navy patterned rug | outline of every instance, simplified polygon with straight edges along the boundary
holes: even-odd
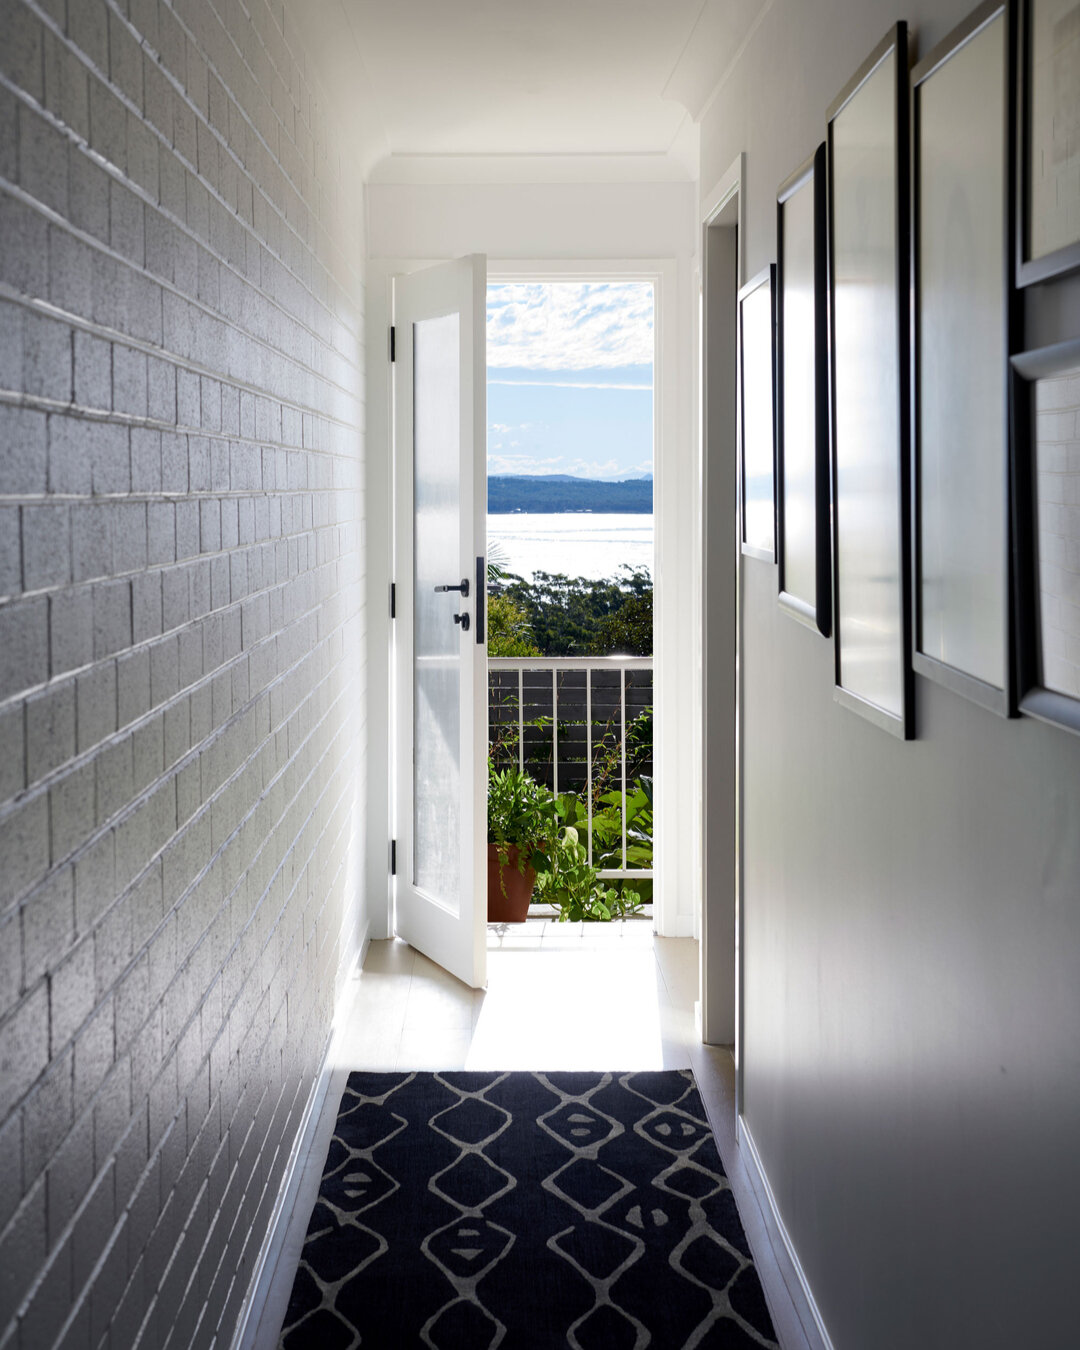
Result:
[[[348,1080],[282,1330],[282,1350],[404,1350],[424,1346],[437,1350],[547,1350],[568,1345],[576,1350],[745,1350],[777,1344],[738,1213],[690,1070],[612,1074],[502,1072],[352,1073]]]

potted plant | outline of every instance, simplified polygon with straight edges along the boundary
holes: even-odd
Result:
[[[488,922],[523,922],[526,918],[538,871],[546,870],[558,832],[555,798],[548,788],[515,767],[497,771],[489,761],[488,797]]]

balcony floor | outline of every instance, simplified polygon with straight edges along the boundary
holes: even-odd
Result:
[[[809,1343],[767,1230],[735,1138],[733,1057],[729,1048],[702,1045],[694,1020],[698,994],[698,942],[655,937],[649,923],[569,924],[531,917],[525,924],[488,925],[488,990],[472,991],[401,940],[372,942],[361,972],[344,998],[315,1117],[308,1129],[242,1344],[245,1350],[274,1350],[347,1073],[354,1069],[626,1069],[693,1068],[741,1212],[783,1350],[808,1350]]]

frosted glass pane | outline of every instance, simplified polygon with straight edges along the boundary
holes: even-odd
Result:
[[[833,121],[834,187],[834,274],[837,560],[842,685],[851,692],[897,718],[902,716],[902,596],[900,570],[900,432],[898,416],[898,302],[896,292],[896,148],[894,139],[896,56],[891,52]]]
[[[1035,449],[1037,550],[1041,683],[1051,690],[1080,699],[1080,366],[1052,378],[1038,380],[1035,395]]]
[[[434,586],[460,581],[459,533],[460,429],[459,315],[417,321],[413,327],[414,431],[413,458],[414,536],[414,779],[413,881],[416,887],[456,912],[459,904],[460,630],[451,617],[461,607],[459,594],[435,594]]]
[[[921,550],[920,648],[924,653],[1001,689],[1005,682],[1005,506],[1006,454],[1004,302],[1005,200],[1003,149],[1006,134],[1003,77],[1005,22],[1003,15],[973,38],[920,86],[920,189],[919,454]]]
[[[743,386],[744,543],[772,554],[774,548],[774,436],[772,350],[772,299],[770,285],[765,281],[742,302]]]
[[[812,177],[781,206],[784,214],[782,271],[783,289],[780,301],[783,308],[783,480],[781,487],[784,510],[783,568],[785,590],[816,609],[816,437],[814,241],[814,185]]]

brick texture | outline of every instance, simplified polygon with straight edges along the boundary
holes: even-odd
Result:
[[[0,1001],[0,1347],[166,1348],[229,1344],[359,933],[364,735],[362,213],[347,147],[337,144],[288,3],[258,0],[0,0]]]

